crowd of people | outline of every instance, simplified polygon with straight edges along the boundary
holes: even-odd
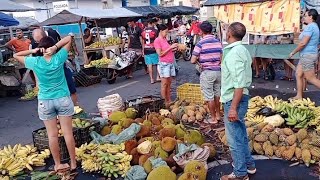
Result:
[[[244,117],[248,109],[249,95],[249,88],[252,82],[252,67],[253,59],[247,49],[242,44],[242,40],[246,33],[246,28],[242,23],[236,22],[229,24],[226,35],[227,46],[223,47],[222,42],[213,35],[213,27],[208,21],[200,22],[194,17],[188,32],[179,16],[170,28],[167,24],[160,23],[158,19],[152,18],[148,20],[146,28],[138,24],[132,18],[128,22],[128,48],[140,55],[147,66],[151,85],[161,80],[161,94],[168,108],[171,104],[171,82],[176,75],[174,52],[178,50],[178,43],[169,43],[168,34],[172,27],[178,30],[178,35],[187,34],[198,35],[192,55],[191,63],[198,64],[201,72],[200,77],[201,91],[209,107],[211,118],[208,123],[215,124],[223,120],[225,126],[227,138],[233,161],[233,173],[221,177],[222,180],[249,180],[248,174],[256,173],[255,163],[250,153]],[[75,170],[76,166],[75,153],[75,145],[72,128],[72,116],[74,112],[74,107],[78,102],[74,83],[66,65],[67,59],[73,58],[79,54],[74,42],[74,35],[70,34],[62,39],[39,28],[33,31],[33,42],[23,37],[22,30],[17,30],[17,37],[5,44],[15,52],[14,57],[27,68],[33,71],[39,89],[38,98],[38,116],[44,123],[48,132],[49,144],[55,164],[54,169],[56,171],[67,169]],[[314,66],[318,59],[319,27],[315,22],[318,17],[318,11],[311,9],[305,13],[304,22],[307,25],[300,36],[300,42],[296,49],[288,56],[289,60],[294,54],[300,52],[300,58],[296,71],[297,87],[298,91],[295,99],[301,99],[303,95],[303,83],[304,79],[320,88],[320,81],[315,77]],[[70,164],[61,164],[59,151],[57,123],[59,119],[70,157]],[[94,37],[88,28],[84,36],[85,44],[89,45],[94,41]],[[220,114],[220,103],[223,103],[224,111],[223,119]],[[128,74],[128,78],[132,78],[132,70]]]

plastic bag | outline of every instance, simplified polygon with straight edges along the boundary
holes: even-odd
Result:
[[[182,143],[179,143],[178,146],[177,154],[174,156],[177,158],[184,155],[185,154],[189,152],[195,151],[198,147],[196,144],[192,144],[189,146],[186,145]]]
[[[160,166],[167,166],[167,164],[162,158],[158,158],[150,157],[149,159],[151,163],[152,167],[152,169],[154,169]]]
[[[134,167],[133,165],[127,173],[125,178],[123,179],[126,180],[145,180],[147,178],[147,174],[142,166],[136,165]]]
[[[102,136],[96,132],[91,132],[90,135],[92,138],[93,139],[92,142],[98,144],[110,143],[115,144],[120,144],[135,137],[138,132],[140,131],[141,127],[141,126],[135,123],[134,123],[117,135],[113,133],[111,133],[105,136]]]
[[[107,119],[100,117],[93,117],[92,120],[94,121],[98,121],[99,122],[101,127],[103,127],[108,124],[108,119]]]
[[[267,107],[265,107],[263,108],[256,112],[258,113],[255,114],[260,115],[262,115],[268,117],[268,116],[272,116],[276,114],[276,112],[274,112],[271,108]]]

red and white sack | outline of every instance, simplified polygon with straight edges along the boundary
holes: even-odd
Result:
[[[118,94],[114,94],[112,95],[106,96],[102,98],[99,98],[97,102],[97,106],[100,113],[103,118],[108,118],[109,114],[110,114],[114,111],[120,110],[121,109],[123,104],[122,103],[122,99],[120,95]]]

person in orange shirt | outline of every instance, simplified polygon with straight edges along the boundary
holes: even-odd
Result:
[[[29,50],[31,42],[28,38],[25,38],[22,30],[21,29],[17,29],[16,32],[16,38],[11,39],[10,41],[5,44],[5,48],[6,47],[16,53],[19,52],[27,50]]]

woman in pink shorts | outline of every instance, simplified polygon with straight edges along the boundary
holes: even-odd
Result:
[[[155,39],[154,44],[154,46],[159,57],[158,71],[161,79],[161,94],[165,101],[165,104],[167,108],[168,108],[171,102],[171,93],[170,93],[172,78],[176,76],[174,62],[174,51],[178,49],[177,48],[178,44],[177,43],[170,45],[167,40],[166,37],[168,33],[168,28],[166,25],[160,24],[158,28],[159,32],[159,36]]]

